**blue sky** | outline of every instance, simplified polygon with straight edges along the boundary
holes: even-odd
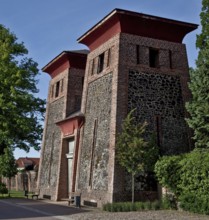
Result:
[[[30,57],[39,64],[40,72],[38,88],[40,89],[39,96],[43,98],[47,97],[48,84],[50,79],[47,74],[41,72],[41,68],[56,56],[64,50],[73,50],[86,48],[84,45],[76,43],[78,38],[106,15],[115,8],[119,8],[138,12],[192,23],[200,24],[200,20],[199,16],[201,9],[201,0],[177,0],[173,1],[169,0],[88,0],[37,0],[33,1],[25,0],[0,0],[0,23],[15,33],[19,41],[24,43],[29,52],[29,57]],[[201,26],[197,30],[187,35],[183,41],[186,45],[188,55],[189,65],[194,67],[197,56],[197,51],[195,46],[196,36],[201,30]],[[15,151],[15,158],[29,156],[37,157],[40,154],[32,150],[28,155],[23,151]]]

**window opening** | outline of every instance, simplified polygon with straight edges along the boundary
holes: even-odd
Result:
[[[111,49],[108,49],[108,53],[107,56],[108,54],[107,61],[107,67],[111,66],[110,65],[111,59]]]
[[[56,84],[56,86],[55,97],[58,97],[59,95],[60,86],[60,82],[59,80]]]
[[[104,53],[103,53],[99,55],[98,60],[98,66],[97,73],[99,73],[103,71],[104,65]]]
[[[154,67],[153,68],[159,67],[159,51],[156,49],[150,48],[149,51],[149,61],[150,67]]]
[[[172,52],[173,51],[169,50],[169,57],[170,67],[172,70]]]
[[[54,85],[52,85],[51,90],[51,98],[53,98],[54,94]]]
[[[89,69],[90,75],[94,75],[94,66],[95,62],[94,59],[90,61]]]
[[[62,79],[61,82],[61,90],[60,88],[61,92],[63,92],[64,86],[64,79]]]
[[[137,64],[140,64],[140,52],[139,49],[140,51],[140,46],[138,45],[136,45],[136,58]]]
[[[82,87],[83,89],[84,81],[84,77],[82,77],[81,80]]]

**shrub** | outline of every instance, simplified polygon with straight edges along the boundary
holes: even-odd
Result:
[[[0,193],[3,194],[7,194],[8,193],[8,189],[6,188],[6,184],[5,184],[1,182],[0,183]]]
[[[177,208],[177,198],[180,203],[180,207],[186,210],[198,213],[209,214],[209,153],[209,149],[196,149],[191,152],[180,156],[176,156],[164,157],[159,160],[156,164],[155,169],[156,175],[160,183],[165,187],[166,187],[174,193],[174,197],[173,202],[168,198],[163,199],[163,208]]]
[[[185,194],[180,196],[180,207],[185,210],[188,211],[189,211],[202,214],[209,214],[209,196],[207,195],[192,193],[188,194]]]
[[[167,194],[163,197],[161,207],[164,209],[175,209],[176,211],[177,207],[177,200],[174,194]]]
[[[177,195],[178,195],[180,190],[178,187],[178,185],[180,181],[181,175],[180,177],[181,166],[180,162],[182,157],[182,155],[180,156],[165,156],[160,159],[160,161],[159,159],[155,165],[155,170],[156,176],[158,180],[161,185],[167,188]]]
[[[133,203],[129,202],[111,203],[108,203],[103,205],[103,209],[104,211],[115,212],[126,212],[135,211],[152,210],[157,210],[161,209],[161,202],[159,201],[150,202],[146,201],[148,202],[137,202]]]
[[[151,208],[154,210],[160,210],[161,208],[161,202],[157,200],[151,203]]]
[[[140,211],[145,209],[145,206],[143,202],[137,202],[135,203],[136,209],[136,211]]]

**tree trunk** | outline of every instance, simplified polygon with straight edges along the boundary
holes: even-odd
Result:
[[[134,200],[134,195],[135,191],[134,193],[135,189],[135,174],[132,173],[132,203],[134,203],[135,198]]]

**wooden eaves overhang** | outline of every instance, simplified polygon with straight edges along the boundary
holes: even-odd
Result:
[[[195,24],[169,19],[150,15],[130,11],[119,9],[115,9],[111,12],[95,25],[80,37],[77,41],[80,43],[84,44],[89,47],[91,51],[95,49],[118,33],[126,33],[141,36],[162,40],[170,41],[171,42],[182,43],[184,37],[188,33],[196,29],[199,25]]]

